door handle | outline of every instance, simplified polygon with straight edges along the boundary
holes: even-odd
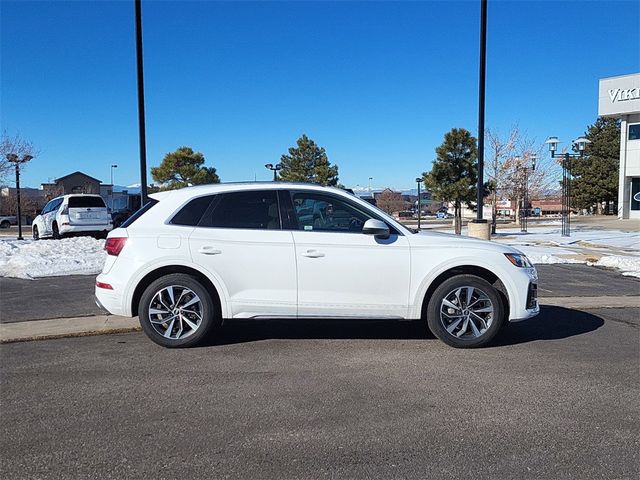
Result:
[[[211,246],[202,246],[197,252],[206,255],[215,255],[220,254],[223,252],[222,251]]]
[[[312,258],[320,258],[325,256],[326,255],[322,252],[315,250],[306,250],[308,251],[302,253],[301,255],[305,257]]]

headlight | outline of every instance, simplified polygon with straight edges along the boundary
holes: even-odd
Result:
[[[506,258],[511,262],[514,266],[522,268],[532,268],[533,266],[527,257],[523,254],[517,254],[505,253]]]

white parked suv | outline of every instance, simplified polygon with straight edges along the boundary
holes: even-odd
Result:
[[[112,228],[111,217],[103,200],[99,195],[83,194],[70,194],[54,198],[46,204],[41,213],[34,220],[32,224],[32,233],[35,240],[47,237],[58,238],[70,234],[82,233],[107,234]]]
[[[304,184],[274,182],[199,186],[154,194],[151,201],[108,237],[105,246],[108,256],[103,270],[96,280],[96,302],[114,315],[139,316],[141,326],[152,341],[167,347],[190,346],[198,343],[225,319],[257,318],[424,319],[434,334],[453,347],[477,347],[491,342],[505,322],[530,318],[538,314],[536,270],[522,253],[510,247],[486,241],[428,231],[415,233],[372,205],[340,189]]]

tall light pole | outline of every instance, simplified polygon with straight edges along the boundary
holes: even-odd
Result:
[[[142,26],[141,0],[134,0],[135,6],[136,57],[137,61],[137,82],[138,104],[139,138],[140,160],[141,194],[141,206],[145,204],[148,196],[147,185],[146,146],[145,117],[144,86],[143,61]]]
[[[525,159],[525,163],[522,165],[523,175],[523,204],[520,210],[520,218],[521,232],[526,233],[528,226],[529,201],[528,196],[528,173],[530,168],[531,172],[535,171],[536,161],[537,158],[535,153],[533,153],[530,158],[531,158],[531,167],[529,168]]]
[[[273,171],[273,181],[276,182],[277,180],[277,172],[282,169],[282,168],[281,164],[273,164],[269,163],[265,165],[265,169],[266,168]]]
[[[25,153],[21,159],[17,154],[13,153],[8,153],[6,157],[8,161],[15,164],[16,186],[17,208],[18,234],[17,240],[24,240],[22,233],[22,221],[21,208],[20,185],[20,165],[26,163],[34,157]]]
[[[114,177],[113,172],[114,168],[116,168],[119,166],[116,164],[112,164],[110,170],[111,193],[110,198],[111,196],[111,203],[110,207],[112,211],[113,209],[114,187]]]
[[[118,165],[116,164],[112,164],[111,167],[110,173],[110,177],[112,188],[114,183],[114,179],[113,172],[114,168],[118,168]]]
[[[418,230],[422,229],[421,228],[421,186],[422,178],[418,177],[415,180],[417,183],[418,209]]]
[[[561,153],[557,153],[557,147],[560,142],[557,136],[552,136],[544,143],[549,145],[549,150],[553,159],[557,156],[562,156],[562,168],[563,172],[562,185],[562,236],[570,237],[571,190],[571,160],[574,158],[582,158],[587,144],[592,142],[583,136],[571,142],[578,150],[578,154],[571,154],[567,152]]]
[[[485,119],[485,90],[486,68],[486,46],[487,24],[487,0],[481,0],[480,42],[479,81],[478,126],[478,156],[477,189],[477,212],[476,223],[487,223],[483,218],[484,186],[484,141]]]

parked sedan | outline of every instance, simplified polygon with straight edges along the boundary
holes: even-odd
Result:
[[[138,316],[142,327],[151,340],[166,347],[195,345],[224,321],[247,318],[421,319],[443,342],[455,347],[476,347],[488,344],[507,321],[518,321],[537,315],[537,272],[523,253],[510,247],[476,239],[427,231],[415,233],[376,207],[341,190],[305,184],[276,182],[201,186],[154,194],[151,201],[107,237],[105,248],[109,256],[96,282],[96,297],[99,304],[115,315]],[[313,216],[314,211],[324,212],[321,221]]]

